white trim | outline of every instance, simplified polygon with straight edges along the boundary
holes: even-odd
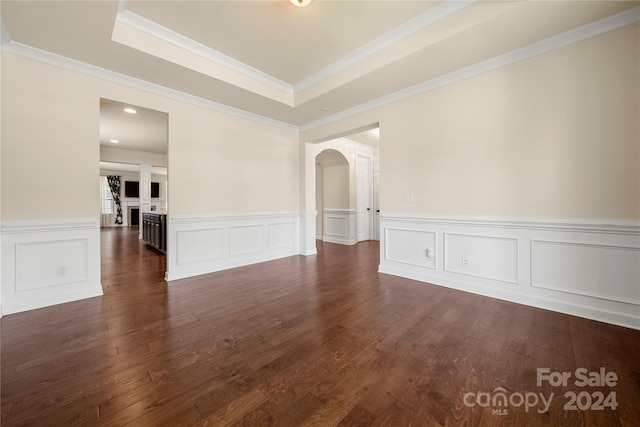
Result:
[[[487,72],[500,67],[508,65],[563,47],[573,44],[640,21],[640,5],[622,12],[599,20],[514,50],[446,74],[419,84],[356,106],[318,120],[296,127],[300,132],[309,130],[365,112],[413,96]],[[465,7],[471,2],[451,2],[460,3]]]
[[[460,226],[487,227],[509,229],[513,228],[581,232],[608,233],[634,235],[640,235],[640,220],[600,219],[560,218],[511,217],[507,218],[487,216],[458,216],[454,215],[446,216],[420,215],[392,214],[381,214],[381,220],[429,224],[440,224]]]
[[[468,66],[396,92],[356,106],[326,117],[300,126],[300,131],[307,131],[331,123],[417,95],[469,78],[479,75],[497,68],[511,64],[606,33],[640,21],[640,5],[625,11],[542,40],[520,48]]]
[[[218,214],[196,215],[173,215],[169,216],[169,222],[177,224],[202,223],[211,222],[247,220],[258,220],[278,218],[299,218],[299,212],[258,212],[256,213],[240,213]]]
[[[385,34],[359,48],[326,67],[316,72],[299,82],[293,85],[293,92],[296,94],[320,82],[394,44],[427,27],[463,9],[472,4],[478,0],[464,1],[452,1],[448,0],[440,3]]]
[[[163,40],[188,51],[203,57],[251,78],[259,81],[273,87],[290,95],[294,93],[293,86],[273,76],[252,67],[218,51],[143,17],[125,9],[117,13],[116,20]]]
[[[97,218],[82,218],[69,220],[15,221],[3,221],[1,236],[1,278],[2,308],[3,314],[9,314],[73,301],[103,295],[100,279],[100,237],[99,222]],[[68,273],[56,272],[56,269],[64,268]]]
[[[83,218],[79,219],[43,220],[30,220],[8,221],[3,221],[0,225],[0,230],[2,234],[26,233],[35,232],[52,232],[72,230],[79,230],[99,228],[100,220],[95,218]]]
[[[3,43],[1,49],[7,52],[120,84],[202,107],[284,129],[299,132],[306,131],[356,115],[413,96],[490,71],[497,68],[507,65],[609,32],[640,21],[640,5],[625,11],[562,33],[512,51],[460,69],[396,92],[302,125],[297,126],[219,103],[95,66],[13,41]],[[10,41],[10,35],[1,35]],[[0,16],[0,24],[4,29],[4,24]]]
[[[615,249],[619,250],[637,252],[640,254],[640,248],[627,245],[590,244],[586,243],[578,242],[547,239],[530,239],[530,264],[533,265],[533,251],[535,243],[556,245],[572,247],[594,248],[608,250]],[[628,298],[607,295],[601,292],[579,291],[555,287],[539,282],[533,281],[533,271],[531,271],[531,286],[537,288],[585,296],[592,297],[630,304],[640,305],[640,301],[635,300]]]
[[[353,245],[357,243],[356,228],[356,209],[345,209],[327,208],[323,210],[323,235],[322,240],[325,242],[349,245]],[[344,228],[344,233],[330,232],[329,220],[340,222]]]
[[[317,255],[316,238],[316,223],[318,214],[318,210],[313,210],[303,211],[299,213],[300,227],[300,240],[299,244],[300,248],[300,254],[306,256]]]
[[[293,107],[293,96],[294,90],[292,85],[285,82],[207,46],[125,9],[119,11],[116,17],[116,22],[128,26],[155,38],[175,46],[178,48],[205,59],[249,78],[255,80],[283,93],[284,98],[288,98],[289,102],[284,102],[280,99],[273,99]]]
[[[381,248],[381,256],[384,256],[384,260],[397,263],[424,268],[435,269],[438,261],[437,257],[435,255],[436,239],[437,233],[432,230],[421,230],[417,231],[411,228],[391,227],[385,227],[384,232],[385,236],[384,240],[385,246]],[[404,259],[400,256],[394,256],[388,245],[391,232],[410,233],[421,234],[429,237],[429,240],[425,239],[426,247],[424,248],[425,252],[430,249],[434,255],[430,257],[425,253],[424,254],[428,262],[419,263],[411,259]]]
[[[296,94],[321,81],[326,79],[347,68],[431,25],[463,9],[478,0],[456,1],[445,1],[431,8],[394,29],[350,53],[333,63],[292,85],[185,36],[126,9],[126,0],[120,0],[119,10],[116,16],[116,21],[206,59],[224,67],[265,84],[288,95],[291,99],[289,106],[295,106],[294,98]]]
[[[167,271],[165,278],[169,281],[222,270],[300,254],[300,226],[301,220],[299,212],[275,212],[267,213],[195,215],[173,215],[169,217],[168,228]]]
[[[456,232],[442,232],[444,239],[444,248],[443,253],[445,254],[443,268],[445,272],[460,274],[512,284],[518,284],[518,251],[517,246],[518,242],[517,238],[513,237],[498,236],[485,234],[476,234]],[[458,268],[448,263],[449,257],[447,256],[448,248],[450,245],[450,237],[456,237],[472,239],[478,239],[488,241],[492,240],[497,241],[508,242],[513,244],[512,254],[513,258],[513,277],[501,277],[495,274],[485,274]],[[504,265],[509,265],[505,261]]]
[[[89,269],[87,253],[88,253],[89,239],[85,237],[81,238],[65,238],[33,242],[20,242],[15,244],[15,262],[16,266],[20,266],[23,253],[30,248],[39,247],[43,247],[49,245],[59,245],[57,246],[79,244],[82,250],[84,257],[79,264],[83,267],[77,276],[69,279],[60,278],[52,282],[47,283],[39,282],[26,287],[21,285],[25,282],[24,277],[25,269],[16,268],[15,282],[13,291],[16,293],[25,292],[36,291],[47,288],[53,288],[57,286],[62,286],[79,283],[80,284],[88,280],[88,273]]]

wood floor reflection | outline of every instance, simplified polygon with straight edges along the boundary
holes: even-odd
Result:
[[[1,396],[2,426],[42,425],[175,426],[223,425],[278,426],[315,425],[319,426],[564,425],[640,426],[640,332],[377,273],[379,243],[366,241],[352,247],[318,242],[318,256],[296,256],[168,283],[164,281],[165,257],[137,239],[136,229],[102,229],[102,297],[2,317],[1,356]],[[536,368],[570,373],[581,367],[615,372],[619,380],[614,386],[592,387],[536,385]],[[568,410],[566,392],[607,395],[615,391],[617,408]],[[537,393],[551,400],[547,411],[542,404],[527,407],[516,394]],[[504,406],[485,405],[478,393],[500,393],[513,398]]]

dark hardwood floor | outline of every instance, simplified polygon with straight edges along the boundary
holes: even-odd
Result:
[[[370,241],[351,246],[319,243],[318,256],[298,256],[167,283],[163,279],[166,258],[137,239],[135,229],[102,229],[102,277],[105,296],[2,317],[1,356],[1,426],[125,426],[313,425],[324,426],[494,426],[640,426],[640,332],[377,273],[379,244]],[[576,386],[576,368],[599,373],[601,368],[618,376],[615,382],[609,374],[608,385]],[[537,385],[537,367],[571,374],[566,386]],[[575,411],[571,409],[571,392],[576,394]]]

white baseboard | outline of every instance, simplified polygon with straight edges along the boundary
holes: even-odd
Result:
[[[278,212],[276,213],[266,213],[231,215],[183,216],[170,216],[168,223],[169,242],[166,280],[174,280],[280,258],[300,254],[300,212]]]
[[[3,221],[1,226],[2,278],[1,289],[2,295],[2,314],[9,314],[73,301],[103,295],[100,280],[100,241],[99,218],[44,221]]]
[[[628,221],[549,219],[437,217],[394,215],[384,215],[381,219],[381,237],[380,272],[408,278],[523,304],[552,310],[636,329],[640,328],[640,221]]]

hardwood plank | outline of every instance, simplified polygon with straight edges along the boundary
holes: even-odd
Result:
[[[104,296],[8,316],[1,319],[1,420],[3,427],[28,425],[165,426],[233,425],[238,426],[343,426],[410,425],[429,426],[640,425],[640,332],[623,328],[377,273],[379,243],[366,241],[352,247],[318,242],[318,256],[296,256],[171,282],[163,281],[166,257],[138,240],[136,229],[101,229]],[[492,392],[500,386],[510,393],[556,393],[548,413],[509,405],[507,415],[496,414],[491,407],[464,404],[465,393]],[[537,368],[573,373],[578,366],[594,370],[605,367],[619,376],[615,387],[580,388],[571,383],[564,387],[536,386]],[[616,391],[619,408],[605,411],[566,411],[565,391]]]

